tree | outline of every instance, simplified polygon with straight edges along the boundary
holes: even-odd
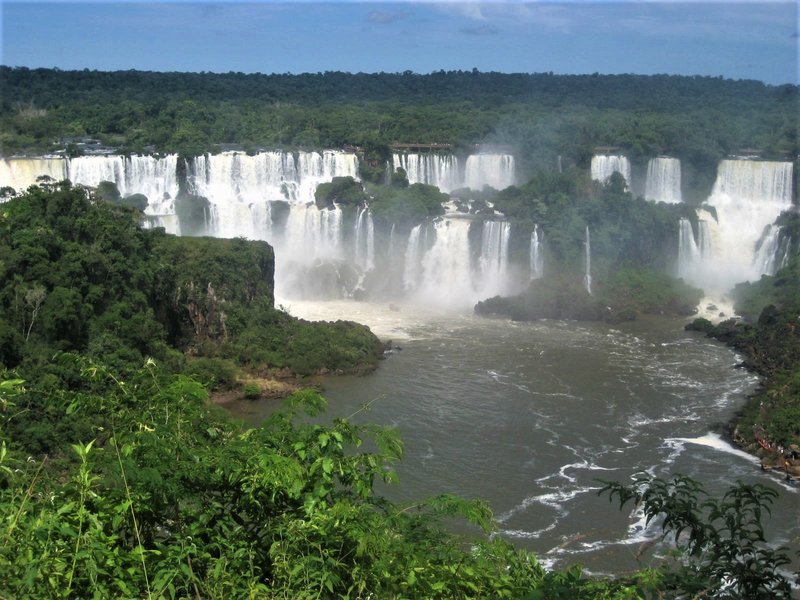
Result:
[[[25,334],[26,343],[30,336],[31,330],[35,322],[42,304],[44,301],[47,294],[46,289],[39,284],[37,284],[25,291],[24,298],[26,306],[30,311],[30,319]]]
[[[780,570],[791,562],[786,548],[771,549],[766,542],[761,518],[764,513],[768,514],[777,492],[760,484],[750,485],[738,482],[719,499],[710,498],[699,482],[678,474],[668,481],[643,475],[627,486],[616,482],[605,482],[599,494],[608,494],[610,501],[617,497],[621,508],[631,501],[642,506],[648,523],[661,518],[662,538],[671,538],[680,552],[677,560],[665,567],[664,590],[681,597],[767,600],[792,597],[792,584]],[[795,574],[800,584],[800,570]]]
[[[361,183],[355,180],[353,177],[348,176],[346,177],[334,177],[331,182],[319,184],[315,192],[315,203],[319,209],[331,208],[335,204],[346,206],[353,206],[363,204],[368,198]]]
[[[121,195],[116,184],[110,181],[101,181],[97,186],[96,191],[99,197],[106,202],[117,203],[121,200]]]

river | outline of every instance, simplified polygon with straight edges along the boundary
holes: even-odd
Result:
[[[353,419],[397,426],[405,443],[405,456],[398,469],[400,483],[380,491],[401,504],[445,492],[486,499],[494,510],[501,534],[519,546],[534,550],[545,564],[558,567],[578,562],[594,573],[620,573],[647,565],[652,553],[637,554],[659,535],[656,527],[646,528],[640,514],[597,495],[601,479],[629,482],[639,471],[663,477],[679,472],[698,479],[717,495],[738,479],[766,484],[780,491],[768,529],[768,540],[800,548],[800,493],[776,477],[759,471],[758,460],[727,444],[718,434],[758,383],[754,375],[736,367],[740,359],[725,346],[684,330],[681,320],[650,318],[615,326],[560,321],[517,323],[403,305],[392,311],[386,304],[282,301],[283,306],[296,316],[317,320],[349,319],[368,324],[379,337],[392,340],[397,347],[372,375],[332,378],[323,381],[331,418],[351,414],[369,402],[369,407]],[[233,411],[255,423],[275,405],[239,403]]]

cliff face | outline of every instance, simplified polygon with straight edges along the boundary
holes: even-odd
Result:
[[[164,235],[155,249],[160,271],[158,277],[163,287],[158,300],[163,323],[168,328],[170,340],[180,347],[207,342],[226,342],[241,329],[236,315],[255,307],[274,308],[274,253],[268,243],[239,239],[227,240],[211,238],[180,238]]]
[[[159,276],[162,286],[157,300],[161,322],[168,331],[168,343],[194,355],[231,358],[253,371],[281,376],[326,373],[364,372],[375,368],[384,348],[368,328],[352,322],[314,323],[299,320],[274,308],[274,255],[272,247],[265,242],[230,239],[162,236],[153,250],[158,257]]]

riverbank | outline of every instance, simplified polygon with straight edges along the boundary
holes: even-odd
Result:
[[[763,379],[757,390],[749,396],[745,404],[729,424],[728,431],[731,440],[737,445],[760,459],[763,469],[778,471],[794,480],[800,477],[800,311],[787,309],[782,310],[770,305],[763,309],[756,323],[751,323],[730,319],[715,325],[704,319],[697,319],[686,326],[687,330],[703,332],[706,336],[722,342],[740,352],[744,359],[740,366],[760,375]]]

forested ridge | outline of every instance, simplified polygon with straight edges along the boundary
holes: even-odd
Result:
[[[83,136],[91,136],[122,152],[154,151],[199,154],[233,143],[247,150],[360,146],[372,160],[384,159],[388,145],[398,143],[446,143],[463,152],[474,144],[500,144],[512,146],[522,173],[555,168],[557,155],[568,165],[586,166],[596,146],[615,146],[635,158],[667,153],[685,160],[690,181],[694,172],[713,171],[719,159],[742,150],[754,150],[766,157],[785,158],[797,156],[797,122],[798,90],[796,86],[768,86],[756,81],[735,81],[706,77],[614,75],[507,74],[458,71],[427,74],[355,74],[335,72],[295,75],[70,71],[0,67],[0,141],[4,155],[54,151]]]

